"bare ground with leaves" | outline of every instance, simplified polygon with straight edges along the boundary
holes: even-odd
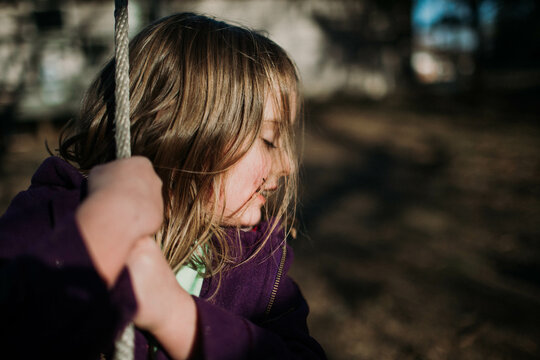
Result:
[[[303,213],[307,236],[296,242],[297,259],[294,273],[311,305],[311,330],[324,345],[331,359],[540,359],[540,195],[540,129],[531,114],[520,115],[507,109],[431,111],[400,106],[354,106],[350,104],[317,109],[308,116],[304,173],[305,199]]]

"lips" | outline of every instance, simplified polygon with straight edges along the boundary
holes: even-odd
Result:
[[[263,197],[266,198],[268,198],[276,189],[277,191],[277,187],[269,187],[267,188],[259,189],[259,190],[255,192]]]
[[[267,199],[271,194],[272,192],[276,190],[276,187],[272,187],[262,188],[262,186],[255,192],[254,196],[264,205],[265,204]]]
[[[264,179],[266,181],[261,184],[261,186],[255,191],[254,195],[254,199],[255,198],[263,205],[266,203],[267,199],[273,192],[277,190],[277,186],[270,184]]]

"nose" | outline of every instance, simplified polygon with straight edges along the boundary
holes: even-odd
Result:
[[[294,168],[294,163],[289,154],[285,151],[280,151],[275,155],[274,164],[274,172],[277,177],[282,177],[290,175]]]

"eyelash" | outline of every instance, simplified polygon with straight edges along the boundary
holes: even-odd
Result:
[[[264,144],[268,147],[272,149],[276,149],[277,147],[274,143],[270,141],[263,138],[262,141],[263,139]]]

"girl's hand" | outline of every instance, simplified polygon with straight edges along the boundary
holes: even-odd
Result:
[[[103,209],[108,212],[117,211],[116,216],[123,220],[128,222],[123,230],[127,230],[138,236],[132,240],[134,242],[144,235],[155,233],[161,225],[163,218],[163,201],[161,193],[162,182],[154,170],[150,161],[146,157],[136,156],[131,158],[118,160],[102,165],[94,167],[91,171],[88,178],[88,189],[89,197],[101,196],[103,201],[112,206],[116,204],[115,209]]]
[[[161,181],[155,172],[149,160],[142,157],[131,157],[133,158],[119,160],[96,167],[91,170],[88,180],[88,196],[78,208],[76,214],[76,221],[98,272],[110,287],[114,284],[118,275],[126,263],[127,258],[133,246],[137,240],[145,236],[151,236],[160,228],[163,217],[163,201],[161,193]]]
[[[136,296],[138,307],[134,322],[136,326],[153,334],[160,343],[174,359],[187,359],[192,350],[196,332],[196,308],[195,303],[191,296],[179,286],[174,275],[155,242],[147,236],[136,243],[128,258],[127,263]]]

